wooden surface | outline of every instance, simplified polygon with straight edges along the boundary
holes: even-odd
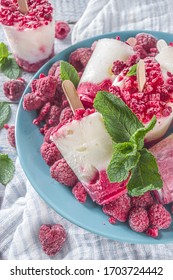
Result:
[[[52,1],[54,5],[55,16],[55,20],[60,21],[65,21],[69,23],[72,32],[73,28],[74,24],[75,24],[82,14],[88,2],[88,0],[55,0],[53,1]],[[3,129],[0,130],[0,153],[7,154],[8,154],[13,161],[15,161],[17,155],[16,150],[16,149],[10,146],[7,139],[7,130],[3,128]],[[55,54],[68,47],[71,43],[71,32],[66,39],[62,40],[55,39]],[[11,102],[4,96],[3,89],[3,84],[4,82],[10,80],[1,73],[0,74],[0,101],[6,101]],[[8,123],[9,125],[13,125],[15,124],[16,114],[18,108],[18,104],[16,104],[10,103],[11,109],[12,112],[11,117]],[[5,42],[8,46],[8,43],[4,34],[2,27],[0,25],[0,42]],[[34,75],[24,72],[22,72],[22,76],[26,81],[28,83],[32,77]]]

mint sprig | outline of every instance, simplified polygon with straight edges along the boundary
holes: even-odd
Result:
[[[14,174],[15,169],[14,166],[13,161],[7,156],[9,155],[4,154],[0,154],[0,183],[4,185],[8,185],[7,184],[12,178]]]
[[[102,91],[97,93],[94,103],[95,109],[102,114],[105,126],[113,141],[113,153],[112,158],[108,166],[107,171],[110,182],[120,182],[128,178],[127,188],[130,195],[135,196],[140,195],[149,190],[160,189],[162,186],[162,180],[158,170],[157,162],[152,154],[148,150],[144,148],[144,138],[147,133],[155,127],[156,119],[154,116],[147,127],[144,126],[130,109],[120,98],[105,91]]]
[[[13,57],[12,58],[12,54],[8,51],[8,47],[2,42],[0,44],[0,71],[6,76],[11,79],[15,79],[19,77],[21,72],[21,70],[20,68]]]
[[[0,102],[0,128],[2,128],[5,123],[7,123],[10,117],[11,113],[11,108],[9,104],[5,102]]]
[[[131,76],[135,76],[137,73],[137,64],[134,64],[129,70],[126,75],[130,77]]]
[[[60,64],[60,77],[62,81],[66,80],[70,80],[74,85],[77,89],[77,87],[79,83],[80,78],[78,73],[74,67],[69,63],[65,61],[61,61]]]

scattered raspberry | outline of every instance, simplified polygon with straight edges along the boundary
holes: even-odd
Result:
[[[53,142],[51,141],[50,138],[52,132],[55,128],[54,127],[50,127],[46,132],[44,138],[44,142],[51,143]]]
[[[50,102],[46,102],[41,109],[39,113],[37,118],[33,120],[33,124],[38,125],[45,119],[51,108],[51,104]]]
[[[111,217],[108,219],[109,223],[114,224],[116,224],[117,219],[113,217]]]
[[[50,166],[51,166],[58,160],[62,157],[60,152],[56,146],[53,142],[51,143],[44,142],[41,147],[40,152],[41,150],[41,154],[46,163]]]
[[[77,184],[73,187],[72,192],[76,199],[81,203],[85,203],[87,198],[87,193],[85,189],[81,183],[82,182],[77,182]]]
[[[73,117],[73,113],[70,107],[68,106],[69,107],[65,107],[61,112],[59,120],[60,122],[67,123],[68,121],[72,121]]]
[[[171,215],[170,214],[162,204],[153,204],[148,211],[148,215],[150,223],[151,226],[160,229],[167,229],[170,225],[172,221]]]
[[[129,57],[126,62],[126,65],[130,67],[131,66],[137,63],[138,63],[138,62],[140,58],[139,54],[134,54],[130,56]]]
[[[135,38],[136,38],[137,42],[136,41],[136,45],[138,45],[142,46],[144,50],[148,53],[150,52],[150,49],[155,48],[156,48],[157,39],[153,36],[149,34],[143,33],[138,33]]]
[[[39,234],[39,239],[42,246],[43,250],[47,255],[52,256],[56,255],[61,249],[66,239],[66,232],[62,225],[58,224],[53,225],[47,224],[49,225],[43,225],[40,227]]]
[[[7,138],[9,143],[12,147],[16,147],[15,138],[15,126],[13,125],[14,126],[9,126],[6,124],[5,123],[4,128],[8,129],[7,130]]]
[[[117,60],[113,62],[113,64],[112,69],[111,69],[114,75],[118,75],[125,67],[126,65],[123,61]]]
[[[56,61],[55,64],[54,62],[48,72],[48,75],[55,76],[55,74],[58,67],[59,69],[60,65],[60,61]]]
[[[129,217],[129,225],[131,229],[138,232],[142,232],[146,231],[149,225],[149,220],[147,211],[144,208],[140,207],[134,207],[130,210]]]
[[[50,173],[52,177],[53,178],[57,181],[61,183],[70,187],[72,187],[76,184],[78,180],[76,176],[70,167],[67,163],[64,158],[62,158],[54,163],[50,168]]]
[[[83,72],[92,54],[92,52],[91,48],[78,48],[78,49],[71,53],[69,57],[69,63],[74,66],[77,71],[79,72]]]
[[[40,79],[37,79],[32,85],[32,87],[36,96],[40,97],[42,101],[46,102],[53,98],[54,97],[57,85],[57,78],[49,75],[49,76],[44,77]]]
[[[13,79],[4,83],[3,86],[4,93],[6,97],[12,101],[16,101],[20,99],[25,89],[26,85],[26,83],[24,79],[19,78],[17,79]]]
[[[126,194],[124,194],[120,196],[120,197],[113,201],[109,203],[104,205],[102,209],[104,213],[111,216],[115,218],[121,222],[125,222],[127,220],[130,208],[131,208],[131,201],[130,197]]]
[[[68,23],[61,21],[56,21],[55,26],[55,38],[62,40],[66,38],[70,31],[70,27],[69,27]]]
[[[45,118],[46,125],[47,123],[50,126],[55,126],[59,124],[59,119],[61,111],[61,108],[56,105],[52,105],[48,113]]]
[[[158,232],[159,234],[158,228],[150,228],[150,227],[146,230],[146,234],[151,237],[156,238],[154,237],[158,237]]]
[[[32,91],[31,93],[26,94],[24,97],[23,104],[23,108],[28,111],[36,110],[41,108],[43,105],[44,104],[40,97],[35,95]]]
[[[131,197],[131,202],[132,206],[136,207],[140,206],[138,207],[148,208],[152,205],[154,204],[154,200],[152,195],[151,192],[147,191],[149,192],[147,192],[140,196],[135,197]]]
[[[135,45],[133,48],[134,51],[136,51],[138,56],[142,59],[146,58],[148,54],[147,53],[145,49],[140,45]]]

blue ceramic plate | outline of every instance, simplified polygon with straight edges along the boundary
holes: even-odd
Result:
[[[108,216],[102,212],[101,207],[92,202],[90,197],[84,205],[78,202],[71,193],[71,189],[60,184],[58,182],[51,178],[49,168],[44,161],[40,153],[40,147],[43,141],[43,137],[40,133],[38,127],[32,124],[33,119],[37,116],[35,112],[28,112],[23,109],[22,104],[23,100],[21,99],[18,110],[16,122],[16,138],[17,150],[20,161],[24,171],[30,182],[34,188],[50,207],[51,207],[58,213],[73,223],[85,229],[98,235],[104,236],[108,238],[123,242],[156,244],[161,243],[173,243],[173,223],[169,229],[161,231],[157,239],[152,238],[142,233],[133,232],[126,223],[117,223],[113,225],[108,222]],[[130,31],[111,33],[91,38],[71,46],[55,56],[40,69],[33,78],[38,78],[40,73],[47,73],[53,63],[58,60],[67,60],[71,52],[81,47],[90,47],[94,41],[105,37],[109,38],[117,36],[120,36],[122,41],[126,40],[127,38],[135,36],[138,32],[144,32],[151,33],[159,39],[163,39],[169,42],[173,42],[173,34],[136,30],[138,31]],[[29,85],[26,89],[24,95],[30,91]]]

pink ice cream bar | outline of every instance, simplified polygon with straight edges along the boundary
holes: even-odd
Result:
[[[111,159],[113,150],[112,149],[112,140],[106,130],[104,126],[103,119],[101,114],[97,112],[87,115],[77,120],[76,119],[71,122],[64,125],[56,131],[55,130],[51,136],[51,140],[54,142],[61,153],[80,181],[83,185],[90,196],[92,200],[99,204],[105,204],[113,200],[123,194],[127,192],[126,185],[126,181],[119,183],[111,183],[108,178],[106,171],[108,165]]]
[[[53,56],[54,50],[55,24],[53,18],[53,8],[51,4],[46,0],[28,0],[28,13],[23,13],[19,10],[18,1],[16,0],[2,0],[0,6],[0,23],[1,23],[5,33],[12,52],[19,66],[23,68],[26,71],[30,72],[34,72],[38,70],[43,64]]]
[[[111,70],[114,62],[117,60],[123,61],[125,62],[130,56],[134,54],[133,48],[127,44],[123,42],[116,39],[109,38],[105,38],[99,40],[96,44],[96,46],[91,56],[83,73],[77,90],[80,98],[85,107],[92,107],[95,96],[98,90],[108,90],[112,83],[115,78],[115,76]]]

